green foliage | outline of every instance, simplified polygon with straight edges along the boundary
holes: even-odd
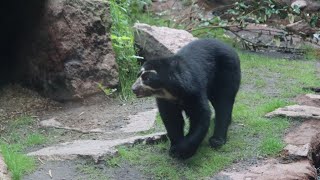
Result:
[[[298,16],[303,19],[310,23],[311,26],[316,26],[320,16],[320,12],[312,12],[314,13],[307,12],[307,13],[300,10],[300,9],[296,4],[294,7],[288,6],[284,6],[277,1],[272,0],[250,1],[244,0],[236,1],[233,6],[220,16],[217,16],[210,20],[202,24],[206,26],[210,24],[215,25],[224,26],[232,22],[237,22],[243,25],[247,24],[245,22],[265,23],[269,19],[273,16],[277,16],[283,19],[288,18],[289,22],[293,23],[295,18]],[[220,18],[220,17],[228,17],[228,20]]]
[[[113,94],[116,90],[117,89],[112,89],[104,87],[101,83],[96,84],[98,85],[98,88],[102,90],[105,94],[105,95],[109,96]]]
[[[116,54],[116,58],[119,68],[119,75],[121,98],[126,100],[132,96],[131,90],[131,86],[135,80],[136,74],[138,70],[138,64],[136,60],[134,45],[134,34],[130,24],[129,12],[130,6],[130,1],[122,1],[110,0],[110,10],[111,16],[113,21],[111,29],[111,37],[113,48]]]
[[[263,0],[261,1],[250,1],[250,4],[247,4],[246,1],[238,1],[234,4],[234,8],[228,10],[227,13],[231,15],[234,15],[236,21],[243,23],[247,20],[251,20],[256,22],[257,23],[262,23],[266,21],[273,15],[279,15],[280,13],[284,13],[287,9],[289,7],[278,7],[275,1],[271,0]]]

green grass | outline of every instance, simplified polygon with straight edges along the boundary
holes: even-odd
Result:
[[[122,162],[127,162],[137,167],[149,177],[153,179],[199,179],[211,176],[232,164],[232,163],[253,158],[271,156],[277,156],[278,154],[285,145],[282,138],[286,129],[290,128],[290,120],[283,118],[276,118],[268,119],[264,117],[265,114],[274,110],[277,108],[292,104],[295,96],[299,94],[308,93],[301,87],[316,86],[320,86],[320,81],[316,77],[315,61],[292,61],[281,59],[276,59],[238,52],[241,58],[242,74],[242,84],[236,100],[233,115],[233,122],[229,131],[227,144],[217,150],[209,149],[208,138],[211,132],[202,144],[197,154],[187,161],[180,161],[170,158],[168,154],[169,142],[164,142],[154,145],[137,145],[132,148],[121,147],[119,150],[119,156],[109,160],[109,166],[113,164],[118,166]]]
[[[34,119],[28,116],[24,116],[11,121],[10,121],[5,132],[1,134],[0,145],[0,152],[3,156],[5,162],[8,166],[9,171],[12,173],[12,178],[15,180],[21,179],[24,174],[31,172],[36,169],[36,164],[35,159],[24,154],[25,149],[32,147],[36,145],[44,144],[46,141],[46,137],[39,132],[35,131],[31,126],[35,123]]]
[[[88,163],[90,164],[79,165],[77,166],[77,170],[81,173],[85,175],[83,178],[79,178],[79,180],[106,180],[110,179],[106,176],[106,174],[102,172],[102,170],[98,168],[93,164],[92,164]]]
[[[1,154],[3,155],[5,162],[7,165],[9,170],[12,174],[12,178],[15,180],[17,180],[21,179],[22,175],[25,173],[31,172],[35,167],[35,160],[21,153],[21,147],[15,146],[10,145],[6,144],[0,142],[0,146]]]
[[[311,46],[306,45],[302,47],[305,51],[305,55],[304,56],[306,60],[319,60],[320,58],[320,54],[318,49]]]
[[[283,144],[281,140],[277,137],[268,137],[264,138],[261,142],[259,146],[259,150],[260,149],[262,154],[268,155],[272,155],[278,153],[280,149],[284,148],[283,147]]]

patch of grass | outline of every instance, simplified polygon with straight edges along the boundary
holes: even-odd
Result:
[[[264,156],[275,156],[280,152],[284,145],[282,138],[286,129],[290,127],[290,121],[285,118],[275,118],[269,119],[264,117],[265,114],[283,106],[288,105],[293,103],[293,99],[297,94],[308,93],[301,87],[314,86],[320,86],[320,81],[316,77],[315,61],[292,61],[281,59],[275,59],[239,52],[241,60],[242,72],[242,84],[238,95],[236,101],[233,113],[233,122],[230,128],[228,136],[228,142],[218,150],[214,150],[210,148],[207,140],[211,133],[202,144],[196,155],[192,158],[186,161],[180,161],[170,158],[168,154],[169,142],[164,142],[154,145],[137,145],[132,148],[120,148],[120,152],[117,161],[126,161],[138,167],[147,175],[155,179],[202,179],[213,175],[234,162],[238,162],[244,160]]]
[[[31,172],[35,170],[36,164],[35,159],[24,154],[25,149],[37,145],[44,144],[47,140],[47,138],[37,130],[33,129],[32,127],[36,121],[31,117],[27,116],[23,116],[9,122],[8,126],[5,130],[1,135],[0,146],[0,152],[3,156],[5,162],[8,166],[9,171],[11,172],[14,180],[20,180],[24,174]]]
[[[272,99],[268,101],[264,104],[259,107],[260,108],[256,110],[259,112],[261,112],[261,114],[265,114],[269,112],[271,112],[277,109],[278,108],[286,106],[290,104],[292,104],[281,99],[273,98],[275,99]]]
[[[259,79],[255,81],[255,86],[259,87],[257,88],[262,88],[267,86],[267,85],[266,81],[262,79]]]
[[[16,119],[12,121],[11,120],[10,127],[11,128],[18,128],[24,126],[29,126],[33,124],[34,123],[34,119],[32,117],[28,116],[22,116],[20,117],[19,117]]]
[[[279,151],[280,150],[284,147],[284,143],[277,137],[265,137],[260,144],[259,148],[260,148],[262,154],[267,155],[276,155]]]
[[[84,180],[90,179],[94,180],[96,179],[103,180],[107,180],[109,179],[103,171],[102,173],[102,170],[98,168],[93,164],[86,164],[84,165],[79,165],[77,166],[77,170],[85,175],[85,177],[79,179],[79,180],[83,179]]]
[[[44,137],[45,136],[39,133],[33,133],[29,135],[28,135],[25,141],[25,145],[29,147],[36,145],[40,145],[45,143],[47,139]]]
[[[306,60],[319,60],[320,58],[320,54],[318,49],[311,46],[306,45],[302,47],[305,51],[305,56],[304,56]]]
[[[5,163],[7,164],[9,170],[12,174],[12,178],[15,180],[17,180],[21,179],[22,175],[25,173],[27,173],[33,171],[35,168],[35,161],[34,159],[27,156],[22,153],[21,152],[21,147],[20,147],[13,145],[13,146],[3,143],[0,142],[0,146],[1,154],[3,155]]]

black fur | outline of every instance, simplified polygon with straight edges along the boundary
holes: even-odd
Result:
[[[168,136],[171,142],[170,155],[178,158],[185,159],[194,155],[197,149],[207,133],[210,123],[211,112],[209,107],[208,100],[211,102],[215,110],[215,124],[214,133],[210,140],[210,145],[214,148],[218,147],[226,143],[227,133],[231,120],[233,105],[239,88],[241,76],[240,67],[240,62],[237,53],[230,47],[216,40],[210,39],[203,39],[194,41],[185,46],[176,54],[172,56],[146,61],[143,66],[144,70],[153,70],[157,73],[148,78],[143,76],[143,83],[149,87],[159,91],[160,88],[167,90],[174,98],[163,98],[156,96],[157,103],[161,117],[166,128]],[[184,120],[181,112],[184,111],[190,120],[190,128],[187,135],[183,134]],[[137,95],[137,87],[132,88]]]

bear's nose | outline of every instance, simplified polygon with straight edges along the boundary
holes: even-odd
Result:
[[[136,85],[136,83],[132,85],[131,89],[134,94],[138,94],[139,90],[139,86]]]
[[[132,86],[132,90],[134,94],[137,94],[139,90],[137,89],[139,88],[133,87]]]

